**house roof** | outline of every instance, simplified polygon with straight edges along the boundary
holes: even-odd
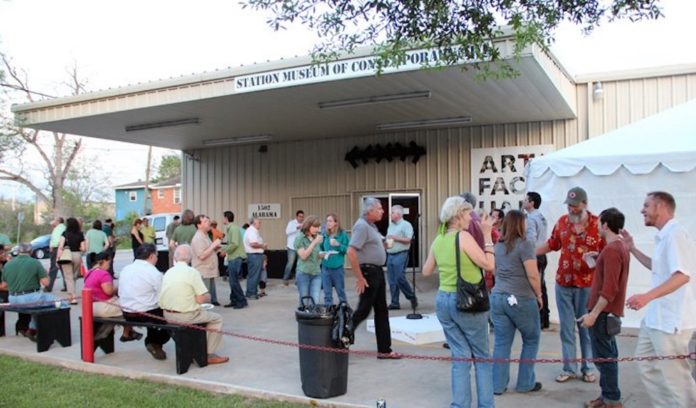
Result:
[[[129,189],[129,190],[136,189],[144,189],[145,187],[144,182],[141,180],[137,180],[139,181],[123,184],[118,186],[114,186],[115,191],[116,190]]]
[[[163,180],[157,183],[150,186],[151,189],[161,189],[181,186],[181,178],[180,176],[176,176],[171,178]]]

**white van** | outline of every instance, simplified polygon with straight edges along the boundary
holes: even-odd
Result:
[[[178,213],[163,213],[161,214],[154,214],[143,217],[148,219],[151,226],[155,229],[156,237],[155,242],[158,251],[168,251],[168,240],[166,236],[166,229],[169,224],[173,221],[174,216],[182,216]]]

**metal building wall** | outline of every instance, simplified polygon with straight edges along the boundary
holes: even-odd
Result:
[[[423,256],[436,232],[438,207],[447,196],[470,190],[470,152],[471,148],[550,144],[560,149],[633,122],[696,97],[696,73],[601,82],[605,94],[601,100],[592,100],[593,81],[577,84],[578,119],[419,131],[280,143],[267,143],[268,152],[259,153],[259,145],[234,146],[188,152],[183,164],[183,206],[219,219],[226,209],[234,211],[240,224],[245,222],[248,203],[281,203],[282,220],[263,220],[262,234],[272,249],[282,249],[285,244],[284,226],[298,208],[322,216],[331,211],[336,212],[348,230],[359,213],[358,203],[361,196],[369,193],[420,192],[423,218],[422,245],[420,251]],[[354,169],[342,158],[353,146],[364,147],[368,145],[394,143],[408,144],[411,140],[425,147],[427,154],[415,165],[409,160],[376,163],[372,160]]]

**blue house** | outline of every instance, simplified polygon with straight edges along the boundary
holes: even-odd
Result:
[[[151,213],[151,203],[150,196],[146,197],[145,190],[145,186],[143,181],[139,180],[139,181],[114,187],[115,193],[115,220],[118,221],[125,219],[129,214],[135,212],[140,217]],[[147,205],[144,209],[144,203],[147,199]]]

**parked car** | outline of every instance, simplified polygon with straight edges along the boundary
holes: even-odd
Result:
[[[50,250],[49,246],[51,235],[47,234],[48,235],[43,235],[36,238],[30,242],[32,249],[32,254],[31,254],[34,258],[41,259],[50,258]],[[18,256],[18,247],[14,246],[11,251],[12,256]]]

